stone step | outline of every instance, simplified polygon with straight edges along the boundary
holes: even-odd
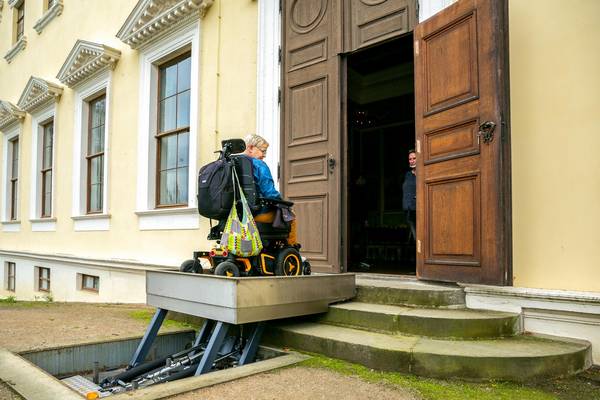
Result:
[[[482,338],[494,338],[510,336],[519,333],[519,318],[518,314],[479,310],[457,309],[413,308],[415,307],[386,305],[356,302],[355,301],[329,306],[329,312],[318,318],[320,322],[396,334],[402,333],[406,334],[432,337],[469,339]]]
[[[394,371],[438,378],[455,378],[473,380],[496,380],[525,381],[570,375],[588,368],[591,364],[591,346],[589,342],[572,340],[559,340],[530,336],[519,336],[501,339],[473,340],[468,341],[435,339],[412,336],[391,335],[311,322],[296,323],[284,321],[272,324],[270,328],[265,330],[264,342],[273,345],[284,346],[306,351],[314,352],[360,364],[379,370]]]
[[[356,279],[357,291],[356,301],[367,303],[398,305],[420,306],[425,307],[460,308],[464,307],[465,303],[465,296],[464,291],[461,287],[450,285],[434,284],[416,280],[416,278],[398,277],[392,277],[376,278],[357,275]]]

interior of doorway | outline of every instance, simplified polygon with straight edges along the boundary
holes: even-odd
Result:
[[[347,117],[348,135],[347,139],[348,173],[347,178],[348,200],[348,271],[414,275],[416,270],[416,254],[415,239],[412,235],[402,203],[404,177],[409,170],[408,153],[415,145],[414,102],[414,70],[412,33],[349,55],[347,59]]]

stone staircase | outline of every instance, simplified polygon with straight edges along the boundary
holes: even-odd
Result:
[[[437,378],[457,378],[471,380],[500,380],[525,381],[574,374],[591,366],[591,345],[584,341],[528,335],[521,332],[519,314],[467,309],[463,290],[459,287],[424,283],[410,278],[384,278],[357,277],[357,295],[352,301],[330,306],[329,312],[316,317],[279,321],[266,330],[264,342],[272,344],[312,352],[361,364],[377,370],[396,371]]]

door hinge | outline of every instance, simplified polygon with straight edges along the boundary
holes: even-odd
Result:
[[[421,253],[421,241],[419,240],[417,240],[417,252],[420,253]]]
[[[417,153],[421,153],[421,144],[420,140],[416,140],[416,151]]]
[[[282,10],[282,4],[283,0],[279,0],[279,10],[280,14]]]
[[[417,40],[415,41],[414,42],[414,47],[415,55],[418,56],[419,54],[419,41]]]
[[[281,100],[282,94],[280,86],[278,89],[278,104],[281,104]]]
[[[281,46],[279,46],[278,51],[278,61],[280,65],[282,61],[282,50]]]
[[[279,182],[281,178],[280,179],[281,173],[281,166],[279,162],[278,161],[277,168],[277,181]]]

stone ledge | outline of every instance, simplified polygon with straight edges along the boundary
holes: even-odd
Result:
[[[21,51],[26,47],[27,43],[27,39],[25,35],[23,35],[13,46],[6,54],[4,57],[7,62],[10,64],[20,51]]]
[[[64,7],[63,0],[59,0],[53,4],[51,8],[47,10],[44,14],[33,26],[37,33],[40,34],[45,27],[55,18],[61,15]]]

